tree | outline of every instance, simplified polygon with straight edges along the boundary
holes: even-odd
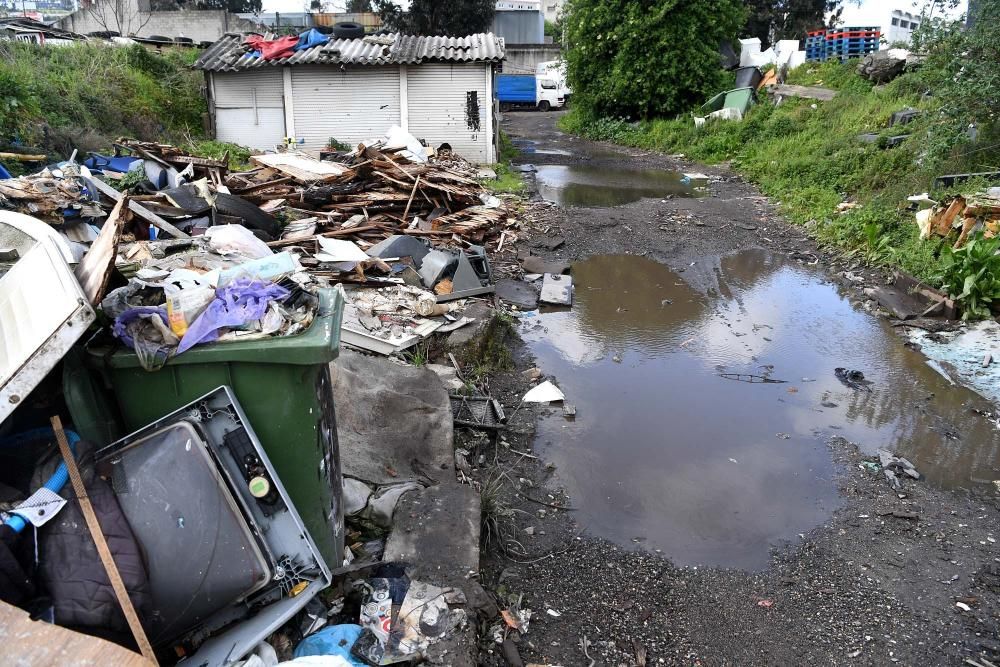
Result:
[[[194,9],[198,10],[215,9],[224,9],[232,13],[260,13],[262,9],[262,0],[149,0],[152,11],[170,11],[180,9]]]
[[[640,118],[670,115],[687,110],[723,89],[725,81],[718,50],[721,41],[734,41],[745,21],[745,13],[740,0],[570,0],[565,16],[567,44],[566,56],[569,82],[574,92],[574,103],[593,115]]]
[[[85,11],[106,31],[116,32],[123,36],[137,35],[151,19],[151,12],[142,10],[139,0],[96,0],[84,5]]]
[[[837,22],[843,10],[842,0],[746,0],[745,4],[749,12],[743,34],[759,38],[765,47],[781,39],[804,39],[808,31],[824,28]]]
[[[495,11],[495,0],[411,0],[408,10],[404,11],[391,0],[375,0],[375,7],[385,28],[392,31],[418,35],[438,35],[463,36],[488,31],[492,23]]]
[[[348,0],[346,7],[346,12],[351,13],[368,13],[373,12],[372,0]]]

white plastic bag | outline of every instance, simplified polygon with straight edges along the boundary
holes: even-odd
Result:
[[[273,251],[262,241],[255,236],[251,231],[239,224],[229,224],[211,227],[204,234],[209,241],[211,249],[218,253],[223,255],[236,253],[250,259],[258,259],[273,255]]]

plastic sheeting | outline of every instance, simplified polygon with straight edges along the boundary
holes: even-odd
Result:
[[[217,340],[219,329],[238,327],[262,318],[265,314],[271,301],[287,298],[289,292],[278,285],[245,279],[240,279],[216,291],[216,298],[191,325],[178,346],[177,353],[182,353],[197,344]]]

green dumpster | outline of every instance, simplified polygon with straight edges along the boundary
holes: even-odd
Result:
[[[100,372],[115,398],[125,434],[132,432],[224,385],[231,387],[303,520],[331,570],[342,565],[344,543],[341,471],[329,365],[338,355],[344,296],[338,289],[322,289],[317,316],[307,331],[293,336],[198,346],[172,359],[158,371],[148,372],[141,367],[137,356],[128,349],[88,345],[87,366]],[[78,415],[71,402],[74,420],[96,423],[94,415]]]
[[[724,108],[731,108],[738,109],[744,116],[752,104],[755,88],[744,87],[731,90],[718,94],[700,107],[700,113],[704,115],[718,111]]]

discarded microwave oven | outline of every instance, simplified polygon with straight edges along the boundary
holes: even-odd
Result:
[[[159,649],[180,646],[196,651],[183,663],[199,667],[214,667],[238,660],[287,621],[331,582],[331,575],[230,388],[223,386],[98,452],[98,469],[109,476],[118,501],[146,558],[153,611],[145,624],[152,644]]]

